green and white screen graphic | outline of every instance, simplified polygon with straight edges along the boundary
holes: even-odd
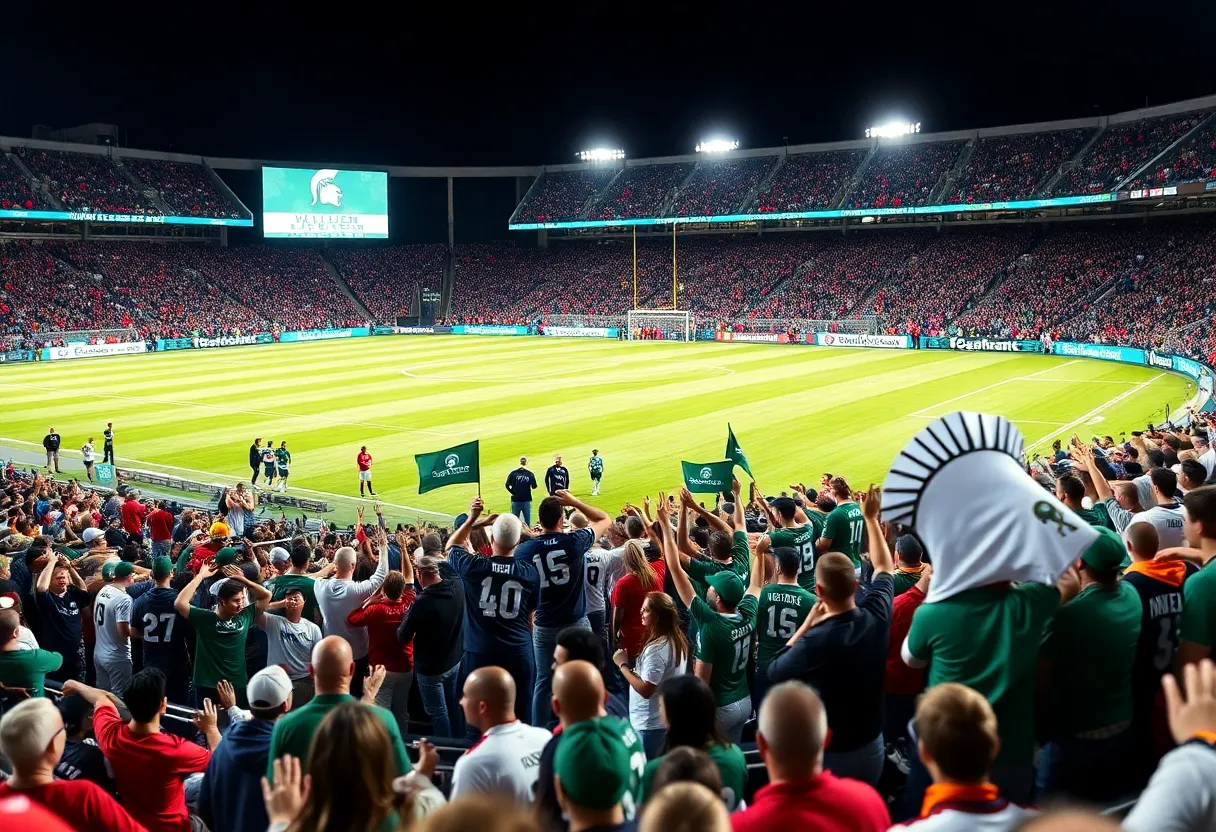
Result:
[[[267,238],[388,238],[387,172],[353,171],[333,169],[263,167],[263,235]]]

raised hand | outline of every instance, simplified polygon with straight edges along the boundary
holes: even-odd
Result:
[[[732,495],[739,495],[741,492],[741,485],[738,479],[733,477],[732,480]]]
[[[858,493],[859,500],[858,501],[861,505],[863,516],[868,519],[877,519],[881,505],[881,489],[872,483],[865,494]]]
[[[306,803],[311,784],[310,776],[302,774],[300,760],[290,755],[285,755],[273,762],[274,782],[273,787],[265,777],[262,778],[262,793],[271,825],[290,825],[296,818]]]
[[[1183,671],[1185,694],[1184,700],[1177,681],[1172,674],[1166,673],[1162,679],[1167,715],[1171,733],[1178,744],[1184,743],[1201,733],[1216,732],[1216,667],[1210,659],[1204,659],[1199,662],[1186,665]]]
[[[481,497],[479,496],[472,500],[470,507],[470,517],[475,520],[478,517],[484,512],[484,504]]]
[[[216,690],[221,709],[227,710],[236,705],[236,695],[233,687],[229,681],[225,680],[219,680],[216,685]]]
[[[216,730],[217,724],[217,713],[214,706],[209,698],[205,698],[203,702],[203,710],[197,711],[192,721],[194,725],[201,733],[206,734]]]
[[[218,570],[214,558],[211,558],[202,563],[199,569],[198,576],[204,579],[212,577],[216,574]]]
[[[695,499],[686,486],[681,486],[679,494],[680,503],[687,508],[695,505]]]
[[[222,572],[226,577],[234,579],[240,579],[244,578],[244,574],[240,568],[233,564],[229,564],[222,567]]]
[[[553,496],[564,506],[572,506],[576,500],[571,493],[567,490],[562,489],[555,492]]]

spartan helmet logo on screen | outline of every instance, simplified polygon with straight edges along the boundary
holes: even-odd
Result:
[[[456,467],[459,463],[459,459],[458,455],[454,454],[449,454],[445,459],[445,463],[447,468],[451,469]]]
[[[710,467],[703,467],[700,472],[702,479],[709,479],[712,475],[712,471]]]
[[[335,182],[338,171],[333,169],[322,169],[315,172],[311,179],[310,188],[312,199],[311,205],[326,204],[341,208],[342,190]]]

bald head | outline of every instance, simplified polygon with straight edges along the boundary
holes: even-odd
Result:
[[[16,638],[20,624],[20,619],[18,613],[12,609],[7,609],[0,612],[0,644],[3,644],[11,640]]]
[[[1159,535],[1155,525],[1146,521],[1133,523],[1127,527],[1126,534],[1128,547],[1134,559],[1138,561],[1145,561],[1154,559],[1159,548]]]
[[[491,666],[477,669],[467,677],[464,687],[464,695],[466,699],[483,703],[492,711],[502,711],[513,710],[516,693],[516,686],[514,680],[504,668]]]
[[[338,573],[353,572],[357,559],[356,551],[351,547],[345,546],[338,549],[335,553],[334,559]]]
[[[323,639],[314,647],[311,658],[313,676],[315,680],[317,694],[348,693],[354,670],[353,656],[350,644],[341,636],[330,636]]]
[[[606,693],[601,674],[592,663],[581,660],[574,660],[558,665],[554,672],[552,683],[554,710],[558,715],[564,727],[600,716],[603,712],[606,699]]]
[[[813,776],[820,766],[827,729],[826,713],[821,700],[811,688],[801,682],[790,681],[775,686],[769,690],[760,707],[757,740],[771,778],[775,780],[803,779]]]

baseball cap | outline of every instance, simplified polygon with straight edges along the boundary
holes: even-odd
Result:
[[[99,537],[104,537],[104,531],[95,527],[91,527],[84,530],[82,534],[82,539],[86,544],[90,544]]]
[[[134,565],[128,562],[122,561],[114,564],[113,574],[114,578],[121,580],[134,574],[135,570]]]
[[[745,588],[739,576],[732,572],[724,570],[708,577],[705,581],[716,590],[725,605],[732,607],[736,606],[743,598],[745,594]]]
[[[217,567],[221,567],[235,563],[236,560],[241,550],[233,547],[223,547],[216,553],[215,560]]]
[[[271,549],[269,556],[272,563],[281,563],[289,561],[291,556],[287,549],[277,546]]]
[[[211,537],[225,537],[230,536],[230,530],[227,524],[220,521],[216,521],[210,526],[209,533]]]
[[[266,709],[279,707],[286,702],[292,691],[292,683],[285,670],[280,665],[273,665],[260,670],[250,678],[246,688],[246,692],[251,708]]]
[[[102,565],[101,574],[104,581],[112,581],[115,576],[115,570],[120,561],[108,561]]]
[[[1107,575],[1113,575],[1119,570],[1125,559],[1129,557],[1126,547],[1122,539],[1116,532],[1104,527],[1095,527],[1098,533],[1097,539],[1081,554],[1081,560],[1089,567],[1097,572]]]
[[[631,781],[630,754],[624,743],[620,730],[609,723],[605,717],[577,723],[564,730],[554,757],[554,773],[564,792],[573,803],[589,809],[600,810],[610,809],[620,802]]]
[[[65,727],[70,731],[74,728],[81,726],[93,710],[91,705],[82,697],[78,694],[72,694],[61,698],[57,705],[60,714]]]
[[[453,529],[459,529],[467,520],[469,515],[466,513],[461,513],[456,516],[453,520]]]
[[[151,569],[153,578],[157,580],[161,580],[172,574],[173,568],[173,562],[166,556],[160,556],[153,560]]]

